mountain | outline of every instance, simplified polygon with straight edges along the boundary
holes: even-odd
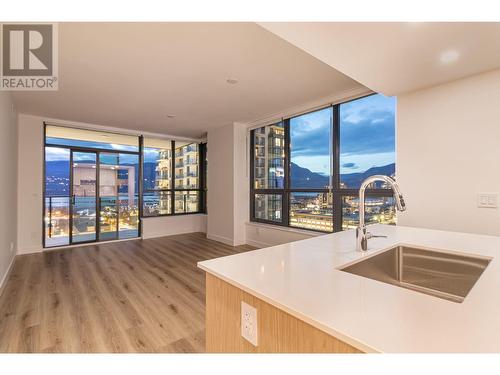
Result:
[[[323,189],[329,185],[329,177],[313,172],[306,168],[301,167],[296,164],[292,162],[291,165],[291,187],[295,189],[308,188],[314,188]]]
[[[48,176],[64,178],[63,177],[69,178],[69,160],[60,160],[56,161],[47,161],[46,166],[46,175]]]
[[[322,189],[329,185],[329,177],[313,172],[306,168],[301,167],[294,163],[291,163],[291,184],[293,189],[314,188]],[[395,163],[382,166],[373,167],[363,172],[344,174],[340,175],[342,182],[349,188],[357,189],[363,180],[370,176],[380,174],[390,176],[395,173]],[[377,187],[380,187],[381,183],[378,183]]]
[[[319,173],[313,172],[306,168],[301,167],[294,163],[291,163],[291,178],[292,188],[297,189],[302,189],[313,188],[322,189],[329,185],[329,178]],[[357,189],[363,180],[372,175],[379,174],[391,176],[395,173],[395,163],[383,166],[373,167],[364,172],[341,174],[341,181],[349,188]],[[48,161],[46,164],[46,177],[69,179],[69,161]],[[156,164],[152,162],[144,162],[143,175],[146,181],[143,189],[153,189],[156,174],[155,170]],[[60,194],[67,189],[68,180],[64,185],[59,184],[60,181],[55,181],[47,184],[47,190],[56,192]],[[138,178],[138,171],[136,171],[136,178]]]
[[[143,177],[145,181],[144,184],[144,189],[146,190],[155,188],[156,168],[156,163],[154,162],[144,162],[143,171]]]
[[[383,166],[373,167],[369,169],[364,172],[345,174],[340,175],[341,181],[345,184],[347,188],[359,188],[360,184],[368,177],[374,175],[383,175],[390,176],[395,173],[395,163],[394,163]],[[377,187],[380,187],[381,183],[377,183]]]

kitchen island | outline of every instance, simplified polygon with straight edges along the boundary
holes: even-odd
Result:
[[[500,250],[500,237],[442,231],[398,226],[373,225],[368,228],[374,234],[387,236],[387,238],[371,238],[368,243],[368,252],[356,252],[355,231],[351,230],[201,262],[197,265],[207,272],[206,344],[208,352],[500,352],[500,273],[500,264],[496,258]],[[431,250],[472,255],[491,260],[462,302],[451,301],[342,271],[344,267],[402,244]],[[241,301],[257,308],[257,324],[258,340],[257,347],[241,337]]]

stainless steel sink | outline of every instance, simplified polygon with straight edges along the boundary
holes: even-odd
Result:
[[[381,253],[342,268],[340,270],[401,287],[437,297],[460,303],[464,300],[490,262],[492,258],[443,252],[407,246],[397,246]]]

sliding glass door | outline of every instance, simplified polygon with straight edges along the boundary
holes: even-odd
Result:
[[[70,245],[70,183],[70,157],[71,153],[69,149],[54,147],[45,147],[45,181],[44,188],[45,192],[44,203],[44,230],[45,234],[44,241],[45,247],[50,247]]]
[[[45,196],[44,215],[45,247],[52,247],[91,242],[140,237],[139,190],[139,155],[128,153],[84,150],[80,148],[46,147],[45,158]]]
[[[93,242],[97,240],[97,219],[96,215],[97,211],[97,153],[93,152],[82,152],[71,151],[71,190],[71,219],[72,223],[71,228],[71,243]]]
[[[139,157],[136,155],[112,153],[100,153],[99,158],[99,205],[100,209],[99,236],[100,241],[107,240],[131,238],[138,237],[139,233],[139,198],[138,193]]]
[[[120,153],[118,156],[118,164],[116,172],[117,192],[118,200],[118,235],[119,239],[133,238],[139,236],[139,156],[137,155]]]
[[[100,215],[99,228],[99,240],[113,240],[118,239],[118,204],[117,181],[118,154],[112,153],[100,153],[99,158],[99,211]]]

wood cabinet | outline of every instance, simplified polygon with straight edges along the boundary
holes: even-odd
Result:
[[[251,352],[260,353],[359,353],[359,350],[336,338],[251,295],[208,273],[206,277],[206,351],[214,353],[228,352],[237,353]],[[240,319],[241,314],[240,310],[242,300],[258,310],[258,346],[254,346],[241,336]]]

